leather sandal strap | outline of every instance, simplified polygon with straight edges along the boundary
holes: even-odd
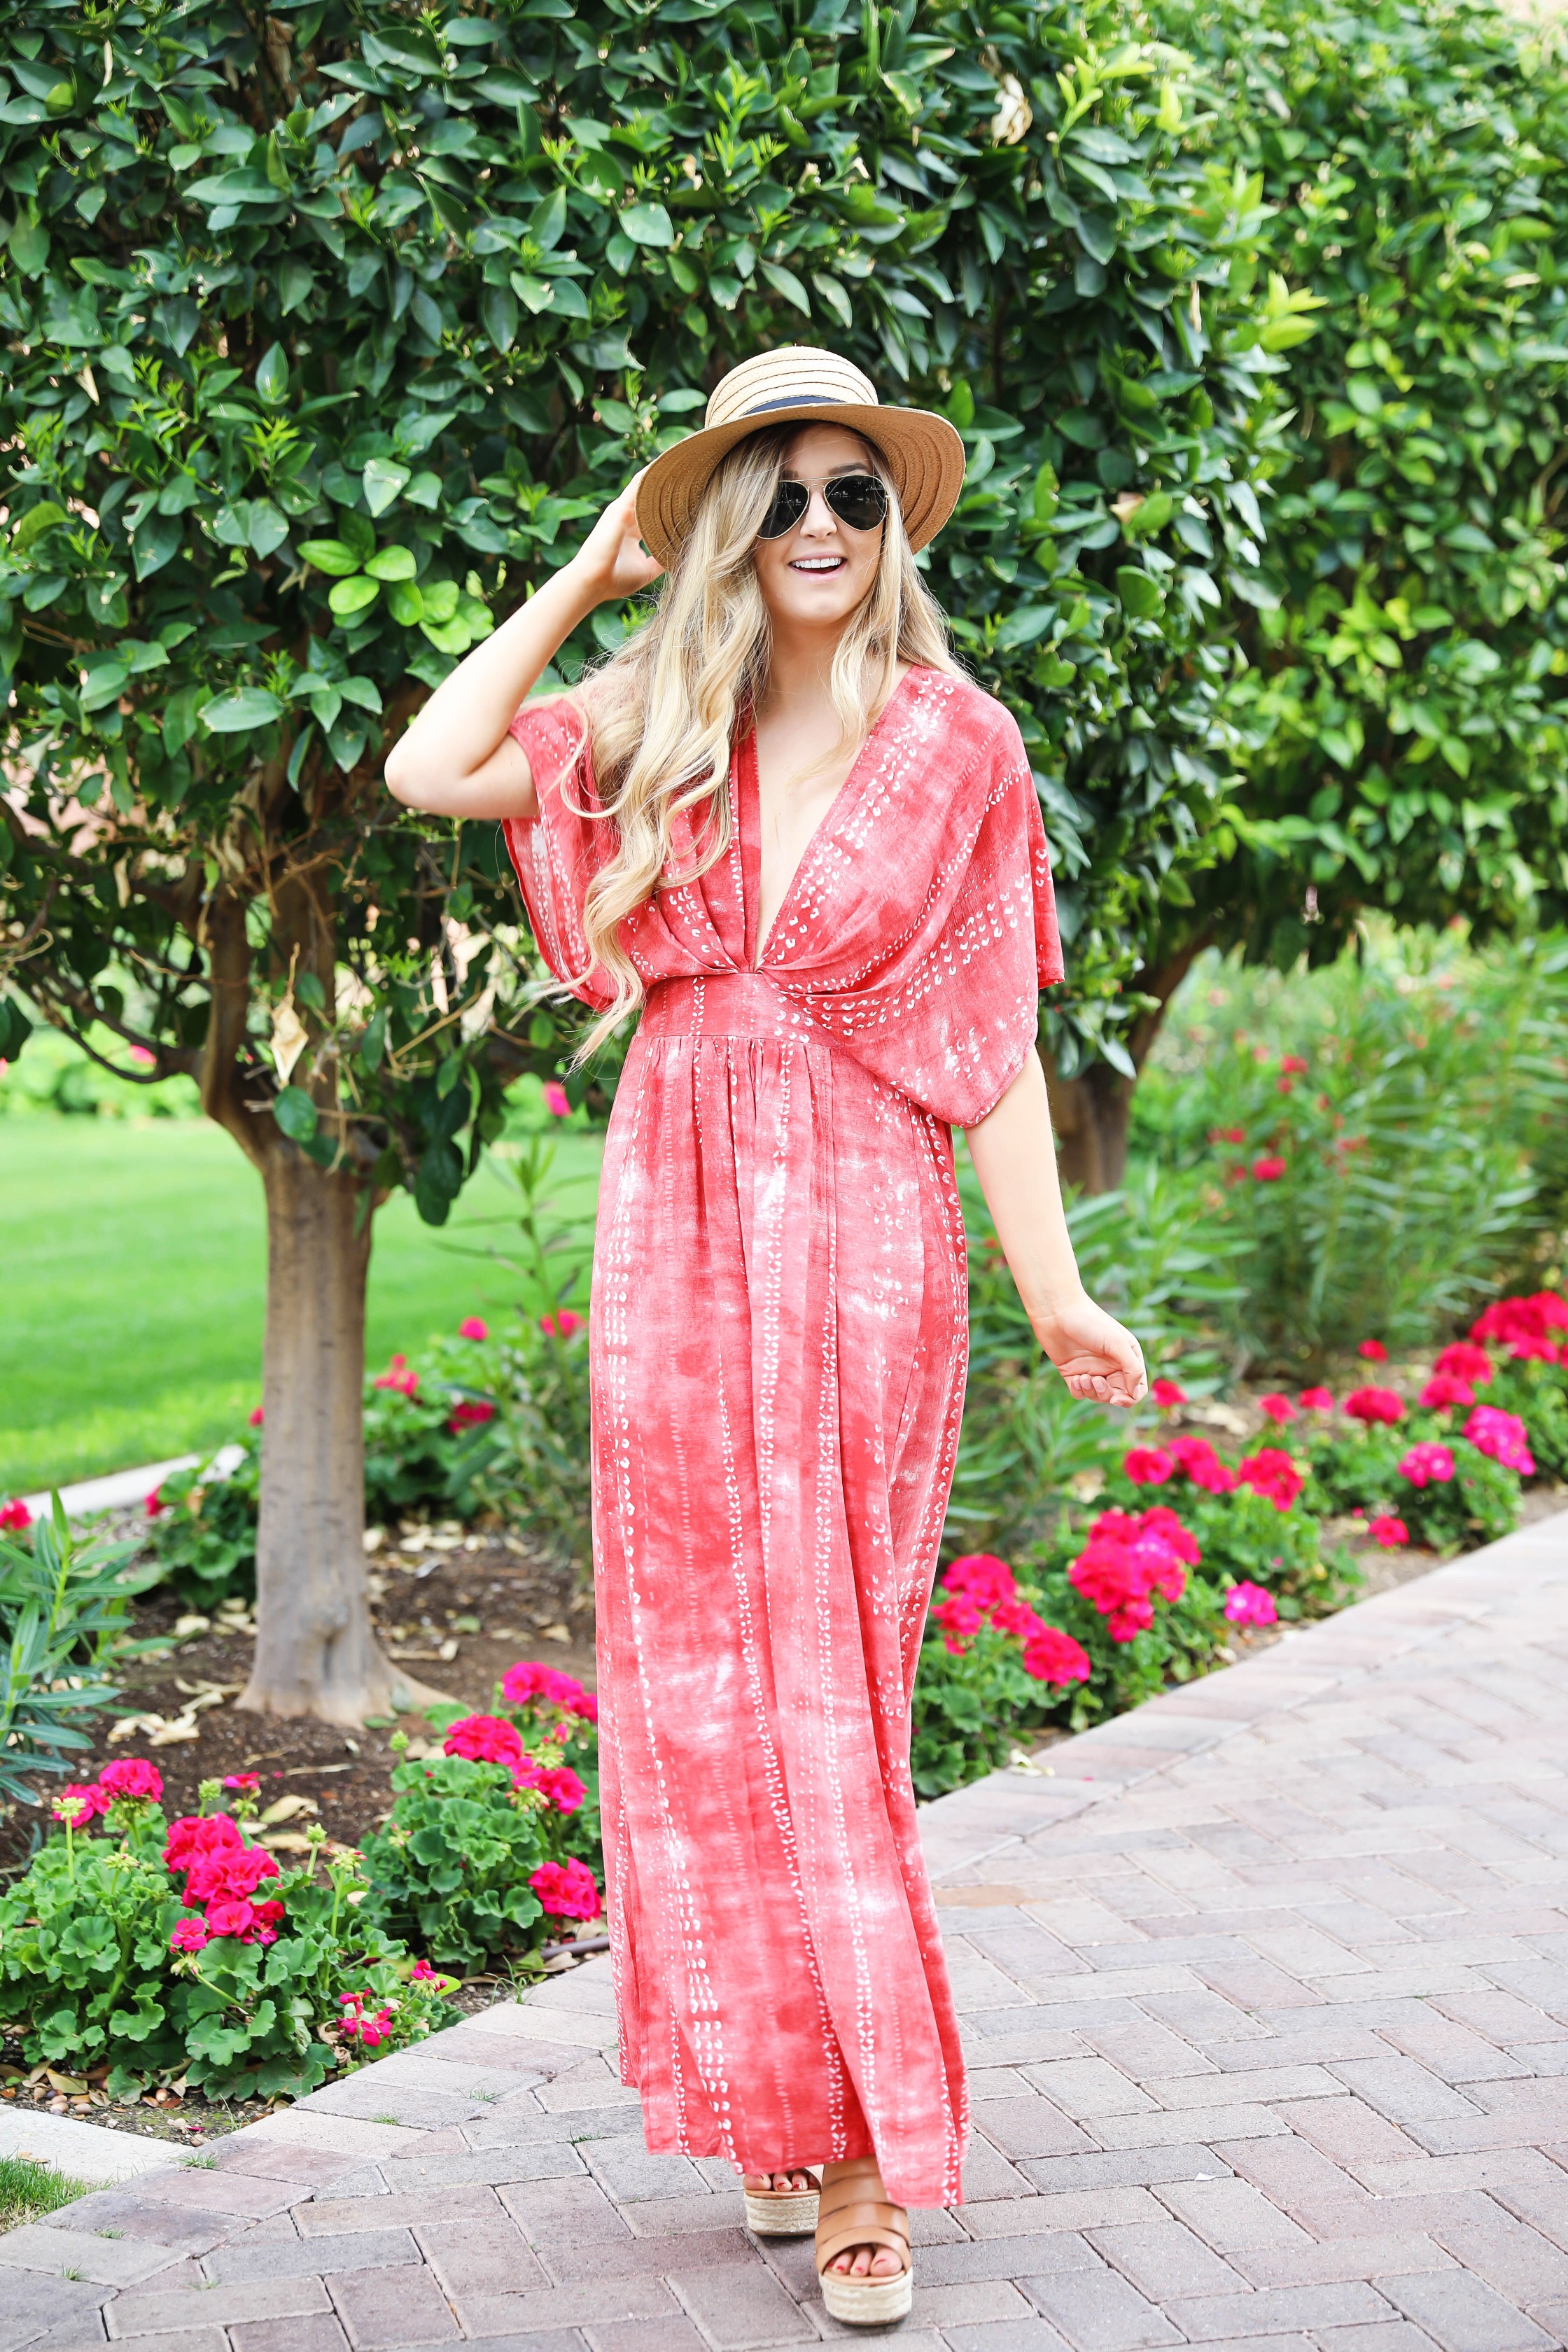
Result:
[[[859,2221],[853,2226],[826,2232],[818,2231],[815,2251],[816,2267],[819,2275],[826,2271],[834,2260],[846,2252],[864,2246],[892,2252],[899,2257],[901,2268],[908,2269],[910,2265],[910,2250],[907,2237],[896,2231]]]
[[[901,2210],[880,2200],[861,2200],[827,2208],[819,2204],[819,2231],[839,2231],[863,2223],[887,2233],[897,2234],[909,2243],[910,2233],[907,2217]]]

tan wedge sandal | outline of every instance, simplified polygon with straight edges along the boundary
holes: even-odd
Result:
[[[804,2166],[775,2167],[774,2174],[805,2172],[812,2186],[805,2191],[772,2188],[763,2190],[743,2188],[746,2225],[752,2233],[763,2236],[795,2236],[811,2233],[817,2227],[820,2180]]]
[[[847,2325],[883,2326],[907,2316],[912,2305],[912,2274],[907,2211],[887,2200],[875,2156],[848,2160],[822,2189],[816,2230],[816,2263],[826,2312],[837,2320]],[[832,2271],[828,2266],[844,2252],[863,2245],[895,2252],[903,2263],[901,2273],[888,2276],[858,2276]]]

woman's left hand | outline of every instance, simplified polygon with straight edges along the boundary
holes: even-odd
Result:
[[[1074,1396],[1128,1409],[1142,1402],[1147,1393],[1148,1382],[1141,1349],[1134,1336],[1083,1293],[1073,1303],[1036,1323],[1036,1337]]]

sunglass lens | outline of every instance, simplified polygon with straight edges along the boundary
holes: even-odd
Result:
[[[856,474],[836,478],[826,486],[825,496],[833,513],[848,527],[862,532],[876,529],[885,519],[888,506],[885,487],[879,478],[870,474]]]
[[[806,511],[810,496],[803,484],[787,480],[780,483],[773,503],[759,529],[759,536],[769,541],[784,536],[797,525]]]

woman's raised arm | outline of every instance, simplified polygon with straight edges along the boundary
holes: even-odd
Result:
[[[969,1149],[1005,1256],[1037,1340],[1075,1395],[1128,1408],[1142,1401],[1148,1389],[1141,1349],[1134,1336],[1087,1296],[1080,1280],[1063,1211],[1045,1076],[1037,1053],[1032,1047],[1018,1076],[987,1117],[966,1133]]]
[[[661,568],[640,546],[636,520],[637,478],[604,512],[578,554],[471,652],[428,698],[387,758],[384,778],[393,795],[409,806],[458,818],[529,820],[538,814],[538,804],[528,759],[508,730],[520,707],[563,643],[598,604],[633,594],[657,578]]]

